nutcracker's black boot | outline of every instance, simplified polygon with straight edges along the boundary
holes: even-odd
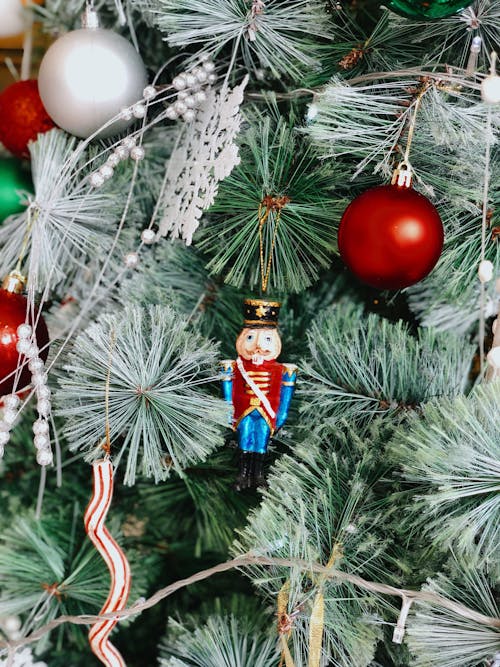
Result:
[[[267,482],[263,472],[265,457],[266,459],[266,454],[255,454],[253,464],[253,486],[258,487],[262,487],[267,485]]]
[[[234,489],[238,491],[251,487],[252,477],[252,463],[253,453],[251,452],[239,450],[239,471],[238,476],[234,485]]]

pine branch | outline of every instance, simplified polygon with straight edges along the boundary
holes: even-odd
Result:
[[[296,116],[293,112],[288,122],[278,115],[276,105],[270,105],[269,114],[255,113],[250,126],[242,138],[241,163],[223,183],[217,199],[209,212],[208,221],[200,232],[197,245],[211,257],[207,267],[212,273],[223,276],[226,282],[237,287],[253,288],[262,284],[264,275],[268,274],[269,288],[279,291],[299,292],[316,280],[320,268],[329,266],[329,255],[335,250],[335,237],[332,222],[343,203],[331,196],[332,170],[320,165],[314,156],[311,145],[295,129]]]
[[[443,608],[431,600],[419,605],[414,614],[410,616],[408,624],[407,642],[414,657],[414,664],[419,667],[473,667],[488,663],[500,650],[500,634],[495,626],[485,626],[473,620],[467,620],[451,608]],[[499,616],[499,610],[487,579],[482,572],[467,564],[457,560],[452,565],[450,574],[440,574],[428,582],[423,589],[466,604],[487,614]]]
[[[468,382],[468,375],[474,351],[473,347],[464,345],[463,340],[450,334],[439,334],[429,329],[419,330],[416,337],[411,334],[407,325],[402,322],[392,323],[374,314],[365,315],[359,306],[346,304],[340,307],[328,309],[313,323],[309,333],[309,359],[301,363],[303,372],[301,393],[308,405],[304,409],[315,414],[315,420],[334,420],[340,417],[364,419],[388,411],[397,417],[399,412],[414,408],[422,402],[437,396],[448,396],[463,392]]]
[[[60,414],[66,418],[65,433],[72,449],[83,449],[87,454],[87,460],[94,460],[102,456],[102,445],[106,432],[106,385],[109,371],[109,427],[115,462],[126,460],[125,484],[134,485],[139,458],[143,475],[154,477],[156,481],[166,479],[173,468],[180,473],[187,466],[205,459],[222,441],[222,425],[227,424],[227,408],[223,401],[209,396],[203,386],[215,378],[217,348],[189,329],[186,321],[170,309],[156,306],[145,309],[130,307],[120,314],[102,316],[97,324],[92,325],[76,339],[66,367],[67,374],[62,377],[56,399],[60,407]]]
[[[113,197],[106,191],[89,191],[88,185],[76,173],[83,163],[69,165],[74,154],[75,140],[59,130],[53,130],[40,136],[37,142],[31,146],[33,175],[35,195],[25,214],[13,217],[0,228],[0,245],[2,249],[0,267],[2,275],[7,274],[15,265],[20,253],[27,230],[31,229],[28,242],[26,271],[31,285],[36,291],[53,288],[64,281],[63,292],[68,289],[75,274],[91,257],[102,257],[110,250],[117,220],[117,207]]]
[[[210,616],[202,626],[193,629],[184,627],[172,619],[169,622],[169,631],[174,633],[173,641],[168,638],[160,645],[160,666],[165,667],[236,667],[275,667],[279,657],[275,638],[251,629],[251,619],[239,618],[232,616]]]
[[[318,436],[306,429],[301,442],[294,444],[293,456],[285,455],[277,463],[269,478],[262,505],[250,514],[249,522],[233,549],[239,553],[251,552],[275,558],[326,564],[333,570],[365,576],[387,576],[387,538],[383,536],[383,517],[376,509],[372,487],[383,473],[383,467],[377,457],[377,448],[363,448],[352,430],[347,429],[344,436],[338,428]],[[278,566],[250,568],[249,575],[254,583],[274,603],[283,590],[287,591],[286,609],[277,612],[293,617],[293,629],[290,635],[290,648],[297,664],[306,664],[314,601],[321,592],[324,598],[324,629],[323,654],[336,664],[366,666],[373,658],[376,644],[380,636],[379,618],[382,602],[378,595],[360,594],[349,583],[341,585],[333,580],[324,581],[299,567],[291,569]]]
[[[276,78],[284,76],[294,79],[300,78],[306,70],[319,67],[317,41],[331,38],[331,25],[323,3],[318,0],[296,0],[292,2],[279,0],[254,1],[240,0],[133,0],[133,5],[144,13],[145,17],[163,33],[170,46],[199,45],[203,51],[216,55],[226,47],[236,52],[246,68],[257,73],[262,68]]]
[[[109,573],[84,533],[81,518],[81,506],[70,501],[57,506],[52,497],[52,510],[48,517],[38,520],[30,513],[15,517],[10,526],[3,529],[0,547],[0,577],[2,584],[2,593],[0,599],[0,616],[21,615],[23,621],[22,636],[29,635],[40,626],[48,623],[60,615],[91,613],[99,609],[104,602],[109,584]],[[128,554],[134,574],[133,593],[134,598],[144,592],[154,558],[148,557],[148,568],[138,568],[139,555],[128,549]],[[64,633],[79,646],[85,646],[86,639],[81,632],[72,632],[68,627]],[[46,650],[48,645],[48,633],[42,633],[38,651]],[[111,528],[121,543],[122,537],[118,530],[119,520],[115,516]],[[144,565],[144,554],[139,558]]]
[[[390,447],[391,456],[402,469],[403,477],[413,485],[409,500],[415,500],[408,508],[413,526],[418,525],[430,538],[435,549],[451,549],[479,567],[486,567],[492,572],[497,569],[500,559],[500,451],[500,423],[498,416],[499,382],[478,387],[467,397],[459,397],[453,400],[445,399],[428,404],[420,417],[414,417],[396,433]]]

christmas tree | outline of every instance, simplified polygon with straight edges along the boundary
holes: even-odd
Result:
[[[500,0],[390,0],[388,8],[370,0],[49,0],[26,8],[20,0],[1,1],[0,40],[7,60],[0,97],[0,263],[3,286],[0,290],[0,496],[0,665],[22,667],[147,667],[500,667],[500,323],[500,179],[500,87],[495,51],[500,41]]]

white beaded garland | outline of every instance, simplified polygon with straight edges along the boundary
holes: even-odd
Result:
[[[30,359],[34,358],[38,358],[39,353],[40,351],[37,345],[33,343],[29,345],[29,347],[25,354],[26,357]]]
[[[196,105],[196,101],[194,96],[188,95],[183,101],[187,108],[192,108]]]
[[[114,154],[118,157],[120,161],[127,159],[129,155],[129,151],[124,145],[121,145],[117,146],[114,152]]]
[[[188,122],[192,122],[195,118],[196,115],[194,110],[192,109],[187,109],[183,115],[184,120]]]
[[[39,414],[45,417],[49,415],[50,413],[51,408],[51,404],[49,400],[47,399],[40,399],[37,403],[37,410]]]
[[[208,79],[208,83],[212,84],[216,82],[217,80],[217,76],[214,74],[209,74]]]
[[[143,160],[145,156],[145,152],[144,148],[139,146],[135,146],[130,152],[130,158],[135,161],[139,161]]]
[[[111,166],[113,168],[117,166],[120,162],[121,160],[119,155],[118,155],[115,150],[115,152],[114,152],[108,156],[107,160],[107,164]]]
[[[215,64],[211,61],[210,60],[206,60],[202,65],[203,69],[208,73],[210,73],[214,72],[215,68]]]
[[[53,460],[53,455],[51,451],[42,449],[37,452],[37,463],[42,466],[44,467],[52,464]]]
[[[122,142],[122,146],[129,151],[136,145],[136,140],[133,136],[128,136],[124,138]]]
[[[20,398],[15,394],[12,394],[8,395],[3,398],[3,402],[5,407],[13,410],[17,409],[20,404]]]
[[[187,82],[185,76],[181,74],[175,77],[172,82],[173,87],[177,90],[182,90],[186,88]]]
[[[90,183],[92,187],[97,188],[101,187],[104,184],[105,180],[103,176],[98,172],[95,172],[90,175]]]
[[[109,164],[104,164],[99,170],[100,175],[102,176],[104,180],[108,180],[113,176],[114,172],[113,167]]]
[[[171,120],[173,120],[177,119],[179,114],[177,112],[173,106],[169,106],[166,110],[165,113],[167,118]]]
[[[483,81],[481,85],[481,96],[483,101],[488,104],[496,104],[500,103],[500,76],[495,74],[491,74],[486,77]]]
[[[136,268],[138,266],[139,262],[139,257],[137,253],[135,252],[129,252],[131,253],[127,253],[124,257],[124,262],[126,267],[132,269]]]
[[[175,102],[174,107],[175,111],[180,115],[184,113],[187,109],[185,102],[179,100]]]
[[[154,243],[156,237],[156,233],[151,229],[144,229],[141,234],[141,239],[144,244],[149,244],[147,245]]]
[[[37,397],[40,399],[50,399],[51,395],[51,391],[48,385],[41,385],[37,390]]]
[[[199,91],[194,94],[194,97],[196,104],[200,104],[206,101],[207,97],[205,92],[203,91]]]
[[[33,358],[35,359],[31,359],[28,365],[29,370],[33,373],[38,373],[42,370],[44,369],[44,363],[42,359],[38,358]]]
[[[41,435],[47,435],[49,431],[49,425],[47,421],[39,418],[34,422],[33,427],[33,431],[36,436]]]
[[[16,350],[21,354],[25,355],[30,347],[31,345],[30,341],[26,339],[22,339],[17,341],[16,346]]]
[[[3,421],[7,424],[12,425],[16,420],[18,416],[18,411],[10,408],[6,408],[4,411],[3,416]]]
[[[39,434],[34,437],[34,445],[37,450],[46,449],[50,446],[50,439],[44,434]]]
[[[143,96],[145,100],[149,101],[155,98],[157,94],[157,91],[154,85],[149,85],[145,87],[143,92]]]
[[[9,442],[10,438],[10,433],[8,432],[1,432],[0,430],[0,444],[2,447],[2,454],[1,454],[3,457],[3,446]]]
[[[135,118],[140,119],[144,118],[146,114],[146,109],[145,105],[141,103],[138,103],[133,106],[132,111],[133,114]]]
[[[130,107],[122,108],[119,115],[121,119],[125,121],[129,121],[132,119],[133,115],[132,111]]]
[[[207,81],[208,77],[208,72],[203,69],[197,69],[193,72],[196,77],[199,83],[203,83]]]
[[[32,335],[33,330],[30,324],[24,323],[26,324],[21,324],[17,329],[17,335],[19,339],[27,339],[31,337]]]
[[[190,88],[196,84],[197,80],[194,74],[193,74],[189,72],[185,74],[186,87]]]
[[[39,388],[38,387],[46,384],[48,379],[46,373],[42,371],[37,371],[32,374],[32,381],[35,386],[35,389]]]

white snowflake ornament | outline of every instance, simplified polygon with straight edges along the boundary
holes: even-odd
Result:
[[[218,191],[218,183],[229,175],[240,160],[237,147],[234,141],[239,131],[242,120],[239,109],[248,80],[248,75],[240,85],[231,90],[224,86],[218,91],[208,90],[204,104],[198,111],[194,121],[181,127],[183,134],[169,160],[165,180],[162,198],[162,216],[159,226],[159,235],[183,239],[189,246],[203,213],[213,203]]]
[[[46,663],[40,662],[34,662],[34,658],[30,648],[25,648],[15,654],[12,664],[12,667],[47,667]],[[0,660],[0,667],[6,667],[7,663],[7,660]]]

